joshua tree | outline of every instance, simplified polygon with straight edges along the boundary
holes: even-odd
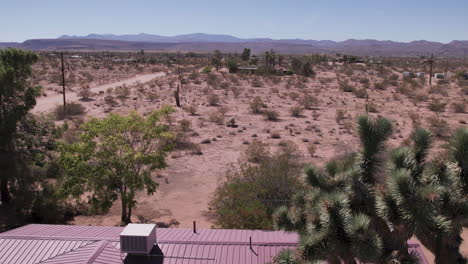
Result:
[[[389,178],[387,182],[387,191],[378,203],[379,213],[388,225],[404,231],[403,235],[408,238],[414,234],[430,250],[435,254],[435,263],[467,263],[458,249],[462,242],[461,233],[468,223],[468,202],[466,198],[466,186],[464,182],[466,175],[466,164],[468,164],[468,129],[458,129],[450,142],[450,155],[453,162],[438,159],[426,163],[427,154],[432,142],[432,134],[426,129],[417,129],[412,135],[413,147],[403,147],[396,150],[392,154]]]
[[[432,137],[429,131],[424,129],[416,129],[412,135],[413,147],[404,147],[394,150],[389,161],[382,159],[385,155],[384,148],[386,139],[391,135],[392,127],[388,120],[381,118],[373,120],[366,116],[358,118],[358,128],[362,148],[360,152],[338,161],[329,162],[323,170],[310,165],[305,171],[306,181],[310,187],[308,191],[298,194],[294,200],[292,208],[279,208],[275,215],[275,222],[278,228],[297,232],[301,235],[299,254],[303,260],[325,260],[331,263],[354,263],[358,260],[363,262],[386,263],[397,261],[401,263],[418,263],[418,257],[408,251],[407,240],[414,235],[436,255],[436,263],[466,263],[459,251],[461,240],[460,234],[467,221],[468,205],[463,180],[466,175],[468,130],[463,128],[456,132],[450,144],[450,153],[455,162],[443,161],[434,161],[429,164],[426,160]]]

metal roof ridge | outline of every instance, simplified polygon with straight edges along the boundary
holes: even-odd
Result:
[[[92,264],[105,248],[108,244],[108,241],[102,240],[96,243],[98,243],[98,244],[94,250],[91,253],[89,257],[84,263],[85,264]]]
[[[24,235],[0,235],[0,239],[4,239],[33,240],[54,240],[75,241],[82,241],[84,240],[97,242],[100,241],[120,241],[119,238],[101,237],[80,237],[58,236],[44,236]]]
[[[40,264],[52,259],[56,258],[60,256],[62,256],[71,252],[73,252],[77,250],[88,246],[92,244],[98,242],[96,241],[89,243],[71,250],[62,252],[61,254],[53,255],[55,256],[50,256],[50,257],[40,261],[40,262],[37,263]]]

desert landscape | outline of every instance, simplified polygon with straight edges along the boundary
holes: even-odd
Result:
[[[128,114],[132,109],[144,115],[164,105],[175,105],[174,91],[181,81],[180,95],[182,107],[177,109],[172,122],[179,126],[186,140],[192,143],[189,149],[174,150],[169,156],[167,168],[158,172],[154,177],[160,185],[155,195],[151,196],[139,193],[133,221],[138,221],[138,217],[155,222],[178,221],[180,227],[190,227],[195,220],[200,227],[209,228],[213,225],[209,203],[211,197],[219,182],[223,180],[227,168],[238,160],[242,152],[254,140],[259,140],[274,148],[286,141],[292,142],[300,148],[304,164],[323,164],[334,157],[355,151],[359,146],[355,125],[357,116],[367,113],[374,116],[384,116],[391,119],[397,130],[388,143],[393,147],[403,144],[415,126],[429,127],[437,135],[436,148],[442,151],[445,138],[456,128],[466,126],[467,118],[466,112],[467,94],[466,81],[456,79],[455,74],[468,65],[462,60],[449,60],[448,77],[442,80],[433,79],[434,85],[429,85],[428,73],[424,78],[405,78],[402,72],[427,70],[428,65],[421,64],[418,58],[383,58],[381,64],[357,63],[351,64],[333,63],[331,58],[312,67],[316,73],[315,77],[291,76],[266,76],[244,73],[229,73],[228,68],[203,74],[203,68],[207,66],[205,55],[200,58],[190,58],[183,54],[179,64],[148,64],[136,62],[125,62],[125,57],[118,53],[99,59],[87,57],[80,53],[71,53],[66,56],[67,74],[67,102],[81,104],[84,108],[83,112],[67,121],[78,125],[91,117],[102,117],[109,113]],[[61,87],[54,75],[60,74],[59,58],[46,52],[35,66],[40,77],[34,80],[43,87],[43,93],[32,112],[54,115],[54,111],[62,102]],[[73,224],[96,225],[119,225],[120,210],[117,203],[108,214],[99,216],[79,216],[74,219]],[[260,112],[260,108],[276,112],[277,117],[271,119]],[[252,108],[258,98],[261,105],[257,114]],[[445,64],[440,63],[433,72],[445,71]],[[232,118],[239,127],[233,128],[226,125]],[[443,104],[442,109],[432,109],[438,104]],[[284,62],[283,68],[291,67],[289,62]],[[83,91],[87,92],[87,98],[83,98]]]
[[[44,1],[6,1],[2,6],[0,37],[0,264],[88,263],[103,264],[314,264],[468,264],[468,44],[466,33],[468,6],[460,0],[440,2],[422,1],[200,1],[80,1],[72,4],[59,0]]]

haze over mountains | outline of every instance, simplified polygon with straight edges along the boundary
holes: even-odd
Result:
[[[278,52],[287,54],[322,53],[335,53],[339,52],[360,55],[387,56],[416,56],[434,53],[439,56],[456,57],[465,57],[468,53],[468,41],[454,41],[447,43],[433,42],[424,40],[409,42],[383,41],[369,39],[363,40],[352,39],[344,41],[288,39],[252,38],[240,38],[229,35],[208,34],[200,33],[171,36],[164,36],[141,33],[141,34],[118,35],[110,34],[90,34],[86,36],[74,36],[64,35],[56,39],[38,39],[28,40],[22,43],[0,43],[0,47],[16,47],[34,50],[126,50],[131,51],[136,50],[173,51],[178,50],[185,51],[208,52],[218,49],[224,52],[241,52],[244,47],[251,48],[254,53],[258,53],[273,49]]]

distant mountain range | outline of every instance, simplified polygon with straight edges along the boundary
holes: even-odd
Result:
[[[369,39],[361,40],[352,39],[340,42],[325,40],[283,39],[257,38],[240,38],[228,35],[207,34],[201,33],[171,36],[154,35],[141,33],[132,35],[96,34],[90,34],[86,36],[72,36],[64,35],[56,39],[38,39],[28,40],[22,43],[0,43],[0,47],[15,47],[36,50],[125,50],[132,51],[136,50],[171,51],[179,50],[184,51],[209,52],[218,49],[224,52],[241,52],[244,47],[251,48],[254,53],[259,53],[271,49],[284,54],[325,53],[334,53],[338,52],[359,55],[388,56],[416,56],[434,53],[439,56],[456,57],[463,57],[468,54],[468,41],[455,40],[449,43],[432,42],[424,40],[409,42],[382,41]]]

